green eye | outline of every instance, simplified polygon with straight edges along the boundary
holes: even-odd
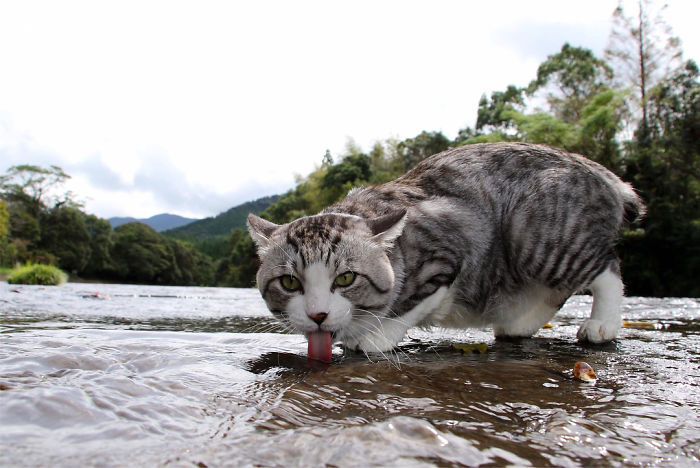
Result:
[[[298,290],[301,288],[301,284],[299,280],[295,277],[290,275],[285,275],[280,278],[281,284],[285,290],[293,292]]]
[[[348,271],[337,276],[334,281],[335,285],[342,287],[345,287],[350,285],[354,282],[355,276],[356,275],[352,272]]]

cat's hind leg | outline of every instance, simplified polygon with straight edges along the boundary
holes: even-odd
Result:
[[[592,315],[582,325],[577,334],[579,340],[594,343],[605,343],[614,339],[621,325],[620,309],[623,295],[623,284],[615,264],[611,265],[594,279],[590,286],[593,297]]]
[[[568,292],[557,291],[541,286],[533,286],[514,296],[499,307],[500,311],[496,316],[493,326],[495,337],[499,339],[518,338],[528,338],[533,335],[554,316],[569,296]]]

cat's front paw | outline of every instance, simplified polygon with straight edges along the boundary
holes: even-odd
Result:
[[[390,351],[395,347],[396,343],[386,337],[385,335],[370,333],[362,336],[356,340],[346,340],[345,347],[356,352],[368,354],[384,354]]]
[[[594,343],[597,344],[612,341],[616,336],[621,324],[618,320],[612,321],[604,321],[593,319],[588,319],[580,327],[577,334],[578,341]]]

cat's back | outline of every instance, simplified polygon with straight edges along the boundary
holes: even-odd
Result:
[[[559,182],[566,184],[571,179],[580,181],[586,179],[615,183],[616,177],[600,165],[577,155],[547,146],[522,143],[501,142],[467,145],[446,151],[427,158],[395,182],[418,187],[431,196],[457,196],[465,191],[473,193],[475,190],[494,191],[496,196],[541,187],[544,181],[548,182],[549,189]]]

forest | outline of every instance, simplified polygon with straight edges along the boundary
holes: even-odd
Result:
[[[405,140],[388,139],[377,142],[367,152],[350,140],[343,155],[333,155],[327,151],[314,172],[299,178],[296,185],[260,214],[279,224],[316,212],[342,198],[353,187],[386,182],[408,171],[424,158],[449,148],[481,142],[516,141],[547,144],[584,155],[600,163],[634,185],[649,209],[644,220],[623,230],[618,247],[628,295],[700,297],[700,73],[694,60],[683,61],[680,42],[658,18],[648,15],[643,1],[640,13],[630,16],[620,7],[614,12],[612,33],[603,57],[598,57],[590,50],[567,43],[541,63],[532,81],[485,93],[478,104],[475,126],[462,129],[453,140],[438,131],[426,131]],[[72,194],[54,190],[70,177],[60,167],[14,166],[0,177],[0,264],[7,266],[27,262],[55,264],[72,274],[85,278],[132,283],[254,287],[257,259],[251,239],[243,228],[233,229],[230,235],[192,238],[158,233],[143,224],[131,223],[112,229],[108,221],[84,212]]]

